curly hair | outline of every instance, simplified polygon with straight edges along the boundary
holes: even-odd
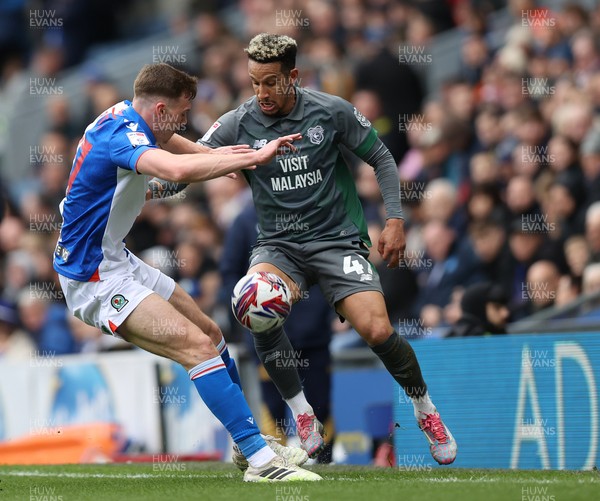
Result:
[[[245,50],[251,60],[261,63],[280,62],[282,70],[288,72],[295,67],[296,63],[297,45],[296,41],[292,38],[288,36],[265,33],[261,33],[250,40],[249,45]]]

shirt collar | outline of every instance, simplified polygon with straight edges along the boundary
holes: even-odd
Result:
[[[295,86],[296,100],[294,107],[289,114],[284,116],[272,117],[265,115],[259,108],[256,97],[254,97],[251,107],[251,114],[262,123],[265,127],[269,127],[283,119],[292,120],[302,120],[304,113],[304,97],[305,89]]]
[[[127,119],[137,123],[143,131],[149,138],[151,144],[155,145],[156,141],[155,137],[151,128],[142,117],[134,108],[131,101],[125,99],[125,102],[128,106],[128,110],[126,113],[126,117]]]

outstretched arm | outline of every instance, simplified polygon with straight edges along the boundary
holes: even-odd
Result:
[[[135,167],[138,173],[157,177],[169,181],[180,183],[187,183],[203,181],[228,174],[241,169],[252,169],[259,165],[267,163],[276,155],[278,149],[285,146],[294,148],[291,143],[301,138],[300,133],[284,136],[270,142],[264,147],[259,150],[244,154],[215,154],[211,155],[199,154],[180,154],[176,155],[160,149],[149,149],[140,156]]]
[[[188,154],[197,153],[220,154],[249,153],[255,151],[247,145],[235,145],[212,148],[208,147],[196,142],[191,141],[178,134],[173,134],[169,141],[160,145],[162,149],[173,154]]]

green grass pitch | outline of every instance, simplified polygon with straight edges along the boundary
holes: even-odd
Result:
[[[0,466],[0,500],[57,501],[99,501],[158,500],[185,501],[190,500],[223,501],[349,501],[426,500],[541,501],[584,500],[599,499],[600,487],[600,473],[596,471],[582,472],[552,471],[482,470],[448,468],[425,471],[400,471],[390,468],[334,466],[313,466],[308,468],[324,476],[324,481],[265,484],[250,484],[242,482],[242,475],[233,465],[220,463],[180,463],[171,465],[135,464],[32,466]]]

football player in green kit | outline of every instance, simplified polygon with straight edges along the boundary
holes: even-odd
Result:
[[[342,156],[342,145],[373,167],[384,201],[387,221],[376,248],[391,268],[397,267],[405,246],[402,212],[396,163],[370,123],[353,105],[339,97],[298,86],[299,72],[296,66],[297,43],[291,37],[261,33],[251,40],[247,49],[249,74],[255,96],[218,119],[199,142],[210,147],[244,143],[258,150],[273,139],[291,133],[301,132],[303,138],[260,169],[242,171],[251,188],[258,217],[259,234],[257,245],[252,252],[248,274],[260,271],[274,273],[286,282],[296,302],[312,284],[318,284],[329,303],[361,336],[412,400],[417,423],[428,439],[432,456],[440,464],[453,463],[458,447],[431,400],[413,348],[390,324],[377,272],[368,260],[370,241],[365,220],[352,175]],[[253,333],[257,354],[294,416],[302,446],[312,458],[323,448],[322,428],[304,394],[295,364],[283,363],[277,359],[292,355],[293,349],[281,326],[269,332]]]

